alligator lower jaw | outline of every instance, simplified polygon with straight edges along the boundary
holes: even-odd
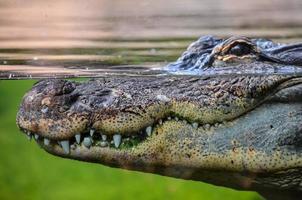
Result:
[[[92,128],[88,131],[83,133],[76,134],[76,135],[66,140],[55,140],[40,136],[39,133],[31,132],[27,130],[23,130],[29,140],[34,139],[40,146],[46,150],[51,153],[58,154],[62,156],[66,157],[80,151],[84,151],[88,153],[90,151],[94,151],[98,150],[106,152],[110,151],[114,152],[123,151],[129,151],[133,150],[138,146],[146,143],[153,138],[160,134],[160,130],[164,123],[168,123],[173,121],[181,124],[195,130],[199,129],[205,132],[210,132],[217,128],[222,127],[227,124],[227,122],[223,123],[207,124],[199,124],[198,122],[194,122],[190,123],[186,119],[182,119],[179,117],[174,116],[170,116],[159,120],[154,124],[152,126],[148,126],[138,132],[125,135],[126,134],[110,134],[102,133]]]

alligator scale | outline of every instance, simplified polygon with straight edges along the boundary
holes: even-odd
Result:
[[[302,44],[285,45],[262,39],[251,39],[243,37],[232,37],[228,39],[222,39],[206,36],[193,43],[176,62],[167,66],[166,70],[180,74],[184,71],[198,72],[198,76],[179,75],[132,77],[113,77],[96,79],[85,82],[53,79],[39,81],[24,97],[17,116],[17,123],[20,129],[30,137],[34,137],[38,144],[48,152],[58,156],[116,167],[153,173],[185,179],[201,181],[242,190],[255,190],[268,199],[299,199],[302,193],[302,75],[296,74],[288,75],[269,74],[226,76],[205,76],[199,75],[209,70],[227,68],[235,72],[242,69],[257,70],[275,69],[290,66],[298,68],[302,65]]]

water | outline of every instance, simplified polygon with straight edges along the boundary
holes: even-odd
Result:
[[[121,0],[113,1],[109,0],[73,1],[64,0],[60,1],[40,1],[36,0],[20,1],[7,1],[0,2],[0,79],[24,79],[54,77],[60,78],[69,77],[94,77],[116,75],[163,75],[162,67],[178,58],[190,43],[202,35],[211,34],[221,37],[227,37],[231,35],[244,35],[252,37],[265,37],[273,39],[278,42],[296,42],[301,41],[302,31],[302,2],[298,0],[284,1],[280,0],[268,1],[257,0],[246,2],[237,0],[225,1],[196,0],[176,1],[170,0],[166,1],[154,0]]]

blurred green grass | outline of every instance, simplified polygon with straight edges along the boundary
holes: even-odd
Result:
[[[46,200],[59,199],[102,199],[106,200],[115,199],[145,199],[149,200],[162,199],[190,199],[213,200],[257,200],[261,199],[256,193],[250,192],[240,192],[199,182],[187,181],[155,175],[110,168],[100,165],[87,163],[55,157],[45,152],[36,145],[34,141],[29,142],[25,136],[17,129],[15,122],[15,118],[18,107],[24,93],[31,88],[34,81],[25,81],[0,81],[0,185],[0,199],[16,199],[27,200],[42,199]]]

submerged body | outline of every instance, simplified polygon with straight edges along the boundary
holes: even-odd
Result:
[[[302,76],[266,74],[262,75],[221,76],[175,76],[153,77],[117,77],[98,79],[82,83],[63,80],[44,80],[39,82],[25,95],[17,117],[17,124],[29,137],[34,136],[36,140],[46,151],[59,156],[90,162],[96,162],[111,166],[160,174],[180,178],[197,180],[238,189],[258,191],[266,196],[274,193],[284,200],[283,194],[290,199],[298,198],[302,185]],[[224,40],[209,37],[205,37],[190,46],[179,60],[166,68],[172,71],[189,70],[205,71],[210,69],[228,67],[235,71],[242,69],[267,69],[291,65],[296,66],[300,65],[300,45],[280,45],[267,40],[251,40],[241,37]]]

